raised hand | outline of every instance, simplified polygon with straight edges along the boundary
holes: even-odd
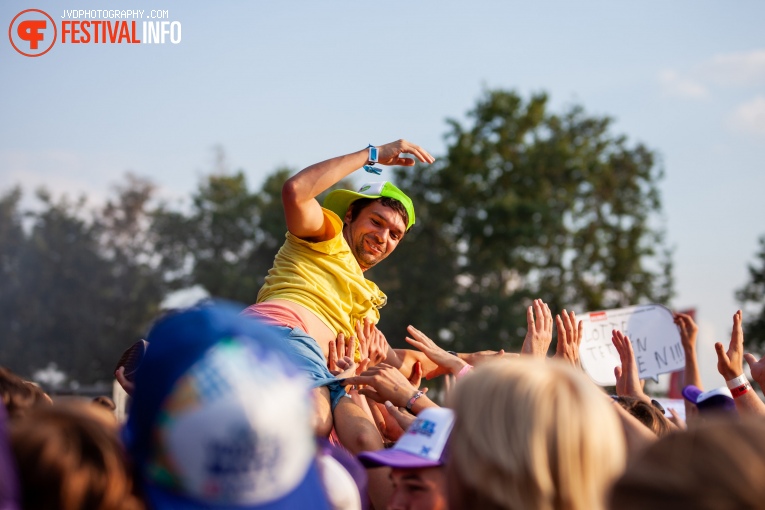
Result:
[[[612,330],[612,342],[617,350],[622,365],[615,367],[614,372],[617,380],[616,387],[617,395],[624,396],[630,396],[638,398],[650,404],[650,399],[643,391],[633,350],[632,345],[628,337],[618,330]]]
[[[410,325],[407,330],[412,337],[405,337],[408,343],[422,352],[432,361],[447,373],[457,374],[468,364],[458,357],[451,354],[446,351],[439,346],[431,339],[423,333]]]
[[[399,370],[392,366],[382,363],[367,370],[360,375],[346,379],[345,384],[361,385],[365,386],[357,391],[362,394],[377,402],[381,403],[388,401],[399,407],[405,407],[409,400],[418,390]],[[420,397],[421,403],[429,402],[425,397]]]
[[[540,299],[535,299],[532,305],[527,308],[527,333],[520,352],[542,358],[546,357],[547,352],[552,341],[552,315],[549,306]]]
[[[379,164],[385,165],[414,166],[415,160],[411,158],[406,158],[400,156],[403,154],[409,154],[415,156],[416,159],[424,163],[432,163],[436,160],[427,151],[420,147],[407,141],[402,139],[384,145],[378,146],[378,160]]]
[[[682,345],[686,353],[695,353],[696,343],[698,331],[698,327],[691,316],[687,314],[675,313],[674,316],[674,322],[678,327],[680,333]]]
[[[733,315],[733,326],[729,346],[727,351],[724,350],[723,344],[719,342],[715,343],[715,347],[718,359],[717,367],[720,374],[724,377],[726,381],[736,378],[744,373],[743,368],[744,351],[743,346],[742,313],[740,309]]]
[[[745,353],[744,358],[749,366],[751,373],[752,377],[760,386],[765,392],[765,356],[758,361],[753,354],[749,353]]]
[[[398,408],[389,401],[385,401],[385,407],[390,417],[395,420],[396,424],[398,425],[398,429],[390,425],[386,419],[386,424],[391,429],[396,431],[400,430],[401,432],[398,437],[400,437],[408,428],[415,419],[415,416]],[[392,440],[397,440],[397,438]]]
[[[561,315],[556,315],[555,320],[557,335],[557,340],[556,353],[554,357],[561,359],[569,363],[575,367],[580,368],[581,366],[579,354],[579,349],[583,333],[583,322],[580,320],[577,324],[575,312],[568,313],[564,309]]]
[[[345,369],[338,367],[338,360],[347,357],[353,359],[353,346],[355,342],[355,337],[351,337],[347,343],[343,333],[339,333],[334,342],[329,342],[329,352],[327,360],[328,369],[333,375],[337,375]]]
[[[370,366],[376,365],[385,360],[388,354],[389,346],[384,335],[369,318],[365,317],[362,321],[357,321],[356,326],[356,331],[360,342],[361,354],[362,358],[368,357],[370,360]]]

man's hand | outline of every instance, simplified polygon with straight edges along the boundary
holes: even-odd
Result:
[[[370,362],[369,358],[363,356],[359,363],[354,363],[353,351],[355,343],[355,337],[351,337],[346,343],[344,333],[339,333],[335,341],[329,343],[329,352],[327,362],[329,372],[339,379],[345,379],[358,374],[366,370]]]
[[[394,420],[398,426],[398,430],[386,421],[386,425],[391,429],[397,432],[400,430],[401,432],[398,437],[393,440],[398,440],[405,432],[415,419],[415,416],[400,409],[393,405],[390,401],[385,401],[385,407],[389,416]]]
[[[356,324],[356,330],[360,344],[361,359],[369,358],[371,366],[377,365],[385,360],[387,356],[389,347],[384,335],[369,318],[365,317],[362,322],[360,319]]]
[[[733,325],[729,347],[726,353],[724,349],[723,344],[719,342],[715,343],[715,347],[718,359],[717,367],[720,374],[724,377],[726,381],[733,379],[744,373],[743,366],[743,359],[744,351],[743,346],[742,313],[739,309],[733,316]]]
[[[447,373],[458,374],[467,363],[458,357],[451,354],[440,347],[431,339],[423,333],[410,325],[406,329],[412,337],[405,337],[408,343],[422,352],[434,363],[445,370]]]
[[[527,333],[521,351],[524,354],[529,354],[538,357],[545,358],[550,345],[552,341],[552,315],[549,306],[540,299],[535,299],[532,305],[527,308]]]
[[[691,316],[687,314],[675,313],[674,316],[674,322],[678,327],[680,333],[682,345],[687,355],[689,353],[695,353],[697,336],[698,332],[698,327]]]
[[[356,385],[364,385],[364,388],[359,389],[359,393],[364,395],[379,403],[383,403],[387,400],[399,407],[405,407],[411,397],[418,391],[402,373],[394,367],[383,363],[368,369],[360,375],[346,379],[345,384]]]
[[[344,333],[339,333],[334,342],[330,341],[329,344],[329,352],[327,360],[328,369],[333,375],[337,375],[344,370],[337,365],[338,360],[348,356],[352,361],[353,357],[352,347],[355,341],[354,337],[349,338],[351,339],[346,343]]]
[[[753,354],[749,353],[745,353],[744,358],[750,368],[752,377],[760,386],[765,392],[765,356],[758,361]]]
[[[577,368],[581,367],[579,354],[579,350],[583,333],[583,320],[577,323],[575,314],[573,311],[569,313],[564,309],[561,315],[556,315],[555,320],[557,335],[557,340],[556,353],[554,357],[564,360]]]
[[[394,166],[414,166],[416,160],[409,158],[404,158],[400,156],[403,154],[410,154],[416,157],[420,161],[424,163],[432,163],[436,160],[429,153],[422,148],[403,139],[386,144],[378,147],[378,163],[383,165]]]
[[[629,396],[638,398],[650,404],[650,399],[643,391],[631,342],[627,336],[617,330],[612,330],[612,342],[620,356],[621,366],[615,367],[614,371],[616,378],[616,391],[618,396]]]

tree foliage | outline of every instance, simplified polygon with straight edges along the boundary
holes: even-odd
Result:
[[[663,174],[653,151],[613,132],[610,118],[589,115],[578,105],[559,113],[551,111],[544,93],[525,99],[512,91],[486,91],[464,122],[449,120],[446,152],[433,165],[387,170],[414,200],[418,222],[391,257],[367,274],[389,297],[380,325],[391,343],[404,347],[405,326],[411,324],[443,340],[451,340],[453,349],[518,348],[525,330],[525,308],[533,297],[542,297],[556,312],[565,306],[581,312],[652,301],[665,303],[672,293],[671,266],[663,238],[659,182]],[[244,171],[228,172],[219,148],[217,168],[201,180],[184,208],[156,205],[151,182],[129,175],[105,206],[91,215],[84,200],[72,201],[40,193],[41,209],[30,213],[20,211],[21,192],[17,188],[0,196],[0,326],[3,332],[0,363],[27,376],[52,361],[81,382],[108,378],[119,353],[141,336],[168,291],[201,284],[212,296],[253,303],[286,233],[280,188],[293,171],[282,167],[268,176],[258,190],[250,190]],[[741,292],[742,300],[762,295],[763,270],[752,270],[753,283]]]
[[[253,302],[276,253],[286,230],[280,202],[281,183],[289,176],[288,170],[282,168],[269,177],[260,192],[249,191],[244,173],[214,174],[204,178],[192,197],[192,206],[190,214],[162,209],[155,214],[154,232],[157,238],[157,250],[163,257],[163,267],[175,273],[171,278],[175,288],[200,284],[213,296],[246,302]]]
[[[147,222],[146,206],[154,190],[149,182],[129,176],[125,187],[117,187],[117,198],[110,200],[94,217],[88,214],[84,197],[73,202],[65,197],[56,200],[45,190],[38,191],[41,209],[26,215],[30,227],[26,233],[19,208],[20,193],[16,189],[0,200],[3,272],[10,285],[3,285],[0,294],[0,325],[3,335],[0,363],[28,377],[52,361],[74,380],[88,383],[108,378],[121,351],[142,336],[148,323],[156,313],[166,290],[160,275],[153,270],[139,234],[144,228],[139,224]]]
[[[525,327],[525,307],[532,297],[542,297],[556,311],[567,305],[581,312],[633,304],[644,301],[665,302],[671,294],[671,269],[658,222],[662,204],[657,185],[663,175],[653,152],[641,144],[630,144],[623,135],[612,135],[610,118],[590,116],[577,105],[560,114],[549,111],[547,95],[538,94],[525,101],[513,91],[487,91],[469,115],[469,123],[449,122],[446,154],[433,165],[396,171],[401,187],[411,193],[417,207],[417,226],[387,264],[373,270],[393,303],[407,303],[397,308],[394,319],[385,313],[384,332],[400,338],[408,322],[446,338],[454,335],[460,348],[513,347],[520,345]]]
[[[765,235],[760,240],[760,250],[756,255],[756,263],[748,266],[750,280],[740,289],[736,293],[736,297],[741,303],[742,307],[745,311],[745,338],[748,346],[752,349],[762,351],[765,346]]]

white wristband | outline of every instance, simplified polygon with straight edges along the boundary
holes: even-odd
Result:
[[[727,387],[730,389],[734,389],[749,383],[744,373],[736,378],[726,381]]]

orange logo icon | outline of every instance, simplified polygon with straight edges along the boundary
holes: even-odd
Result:
[[[44,11],[37,9],[28,9],[21,12],[13,18],[9,27],[9,38],[15,50],[26,57],[38,57],[48,52],[56,42],[57,30],[54,20]]]

